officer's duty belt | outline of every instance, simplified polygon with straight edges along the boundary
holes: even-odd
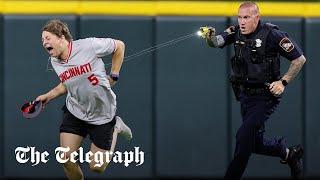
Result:
[[[270,95],[270,91],[265,87],[266,88],[253,88],[243,87],[242,85],[241,89],[244,94],[248,96],[259,95]]]

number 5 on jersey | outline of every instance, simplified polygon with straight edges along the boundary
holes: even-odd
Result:
[[[97,85],[99,82],[98,78],[93,74],[89,76],[88,79],[91,83],[93,86]]]

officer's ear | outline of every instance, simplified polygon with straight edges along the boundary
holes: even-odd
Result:
[[[255,16],[255,20],[258,22],[260,19],[260,14],[258,14]]]

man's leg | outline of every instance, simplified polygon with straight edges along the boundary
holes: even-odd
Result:
[[[251,102],[250,104],[247,97],[242,97],[241,100],[241,111],[242,119],[243,123],[237,131],[236,138],[236,146],[233,159],[229,165],[229,166],[225,175],[225,179],[233,179],[237,180],[241,178],[246,168],[249,159],[252,153],[253,145],[254,145],[255,133],[256,124],[254,119],[250,116],[253,111],[248,107],[252,107]]]
[[[287,155],[287,149],[285,144],[285,138],[284,137],[278,138],[265,138],[264,135],[264,129],[259,129],[261,130],[257,130],[256,137],[254,152],[254,153],[262,155],[277,157],[280,157],[281,159],[285,159]]]
[[[252,152],[252,148],[254,141],[254,129],[250,124],[243,122],[243,123],[239,129],[238,129],[236,137],[236,146],[233,159],[229,165],[227,171],[225,175],[225,179],[233,179],[237,180],[241,178],[246,168],[247,164]]]
[[[109,153],[114,153],[114,151],[117,139],[118,134],[122,135],[123,136],[129,141],[132,137],[131,129],[124,123],[120,117],[116,116],[113,121],[110,122],[104,125],[97,126],[92,128],[89,133],[90,133],[91,139],[94,143],[91,143],[91,147],[90,151],[94,154],[98,152],[102,152],[104,154],[104,160],[107,159],[111,161],[113,155]],[[108,165],[110,163],[106,161],[105,161],[102,166],[94,166],[97,164],[91,159],[92,160],[89,165],[91,171],[99,173],[103,173]]]
[[[259,111],[257,111],[261,113],[255,113],[254,115],[256,119],[259,119],[260,123],[260,128],[256,130],[255,136],[255,140],[254,153],[268,156],[272,156],[276,157],[285,158],[287,153],[286,154],[286,149],[285,140],[282,136],[282,138],[271,138],[269,139],[264,137],[265,127],[264,123],[267,121],[274,112],[280,101],[276,98],[275,97],[265,98],[267,99],[263,99],[259,102],[260,106]]]
[[[70,158],[70,153],[71,153],[78,150],[80,146],[83,139],[83,137],[75,134],[67,133],[62,132],[61,134],[60,132],[60,146],[65,148],[69,147],[71,149],[66,153],[65,157],[67,158]],[[83,174],[81,170],[81,169],[77,163],[73,163],[69,161],[65,163],[64,163],[63,167],[66,175],[69,180],[83,180]]]
[[[236,137],[236,148],[234,153],[234,157],[232,161],[229,166],[225,176],[226,179],[240,179],[245,170],[250,156],[254,151],[256,142],[256,138],[257,130],[263,127],[263,122],[264,124],[265,119],[261,118],[261,114],[265,114],[264,113],[265,102],[263,96],[241,96],[241,111],[243,122],[240,128],[238,129]]]
[[[102,152],[104,155],[104,160],[108,159],[109,160],[111,161],[112,156],[113,155],[109,152],[114,153],[114,151],[117,139],[118,132],[117,131],[113,131],[112,143],[110,149],[108,150],[102,149],[98,147],[93,143],[91,143],[91,146],[90,151],[94,154],[98,152]],[[105,161],[102,166],[96,166],[95,167],[96,163],[92,158],[91,161],[89,164],[90,170],[97,173],[103,173],[106,169],[107,165],[108,167],[109,162]],[[105,156],[109,156],[107,157],[105,157]]]
[[[302,176],[302,171],[303,167],[302,160],[303,150],[301,146],[300,145],[294,146],[287,148],[286,147],[285,139],[283,138],[271,138],[269,139],[264,137],[264,124],[263,124],[256,134],[256,139],[254,153],[255,153],[268,156],[280,157],[283,164],[288,164],[291,169],[291,173],[292,177],[296,178]],[[271,98],[265,105],[264,109],[264,113],[258,114],[256,115],[258,119],[265,120],[261,123],[265,122],[274,111],[279,102],[277,99]]]

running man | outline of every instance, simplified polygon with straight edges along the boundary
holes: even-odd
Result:
[[[127,139],[132,139],[132,134],[130,128],[126,126],[120,117],[116,115],[116,96],[111,88],[117,82],[124,56],[125,46],[122,41],[109,38],[91,38],[81,39],[73,41],[69,30],[67,24],[59,20],[49,20],[42,30],[42,45],[50,56],[52,65],[55,71],[60,79],[61,83],[50,91],[45,94],[38,96],[36,100],[41,101],[44,105],[56,98],[67,93],[66,103],[63,107],[63,119],[60,128],[60,147],[70,147],[70,152],[65,154],[67,159],[73,151],[77,151],[81,145],[84,138],[89,134],[91,142],[90,150],[92,153],[101,152],[107,155],[106,151],[113,152],[115,147],[118,134],[124,135]],[[78,180],[84,179],[82,171],[78,164],[69,161],[63,165],[67,179]],[[110,75],[107,75],[104,64],[101,58],[112,53],[112,65]],[[95,163],[93,160],[90,164],[90,170],[100,173],[104,172],[108,164],[106,161],[102,167],[94,167]]]
[[[278,106],[281,100],[281,96],[286,89],[288,84],[292,82],[299,73],[306,61],[303,51],[300,48],[286,32],[279,30],[278,26],[269,23],[265,23],[260,20],[260,14],[258,5],[251,1],[245,1],[239,6],[238,13],[238,25],[232,26],[216,36],[215,33],[215,28],[210,28],[204,33],[204,37],[210,47],[216,47],[223,48],[233,43],[235,55],[231,60],[232,74],[230,79],[236,98],[240,103],[242,119],[242,123],[237,131],[236,138],[236,144],[233,159],[229,165],[225,175],[225,179],[229,179],[236,180],[241,178],[247,166],[250,157],[253,153],[268,156],[277,157],[281,158],[281,163],[289,165],[292,178],[301,178],[303,175],[303,165],[302,161],[303,153],[303,148],[300,144],[288,147],[284,138],[269,138],[265,137],[265,125]],[[286,73],[281,77],[280,71],[280,56],[284,57],[290,61],[290,66]]]

